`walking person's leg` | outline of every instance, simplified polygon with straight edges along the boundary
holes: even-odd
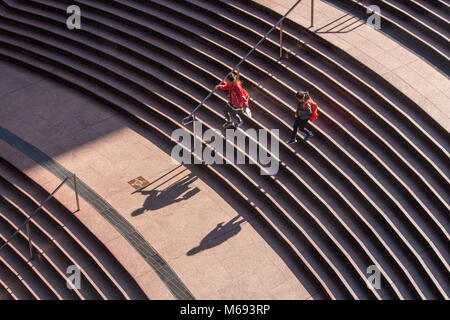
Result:
[[[241,111],[242,113],[242,108],[236,108],[234,107],[229,103],[228,102],[226,111],[227,123],[224,124],[224,127],[228,127],[232,125],[234,125],[234,127],[238,127],[238,126],[242,125],[243,122],[239,114]],[[237,121],[233,121],[236,119],[237,119]]]
[[[240,115],[243,111],[243,109],[241,108],[235,108],[234,112],[235,110],[234,116],[236,117],[237,121],[236,123],[235,121],[235,126],[238,127],[242,125],[243,123],[243,121]]]
[[[293,143],[297,141],[296,138],[297,132],[300,125],[301,120],[298,118],[294,121],[293,129],[291,137],[286,143],[289,144]]]
[[[231,112],[233,111],[231,105],[228,103],[227,103],[224,110],[224,114],[226,119],[226,121],[223,126],[225,127],[228,126],[231,122]]]
[[[310,137],[314,136],[313,135],[312,131],[311,131],[307,129],[306,130],[306,125],[308,121],[307,119],[304,123],[304,125],[302,122],[302,126],[300,128],[301,131],[305,133],[304,141],[307,141]]]

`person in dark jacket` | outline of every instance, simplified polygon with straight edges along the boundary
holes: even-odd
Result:
[[[289,144],[297,142],[296,136],[298,129],[306,134],[304,140],[307,141],[314,134],[309,130],[305,128],[306,125],[311,116],[312,112],[312,107],[310,101],[310,97],[308,92],[300,92],[300,91],[296,93],[296,97],[299,103],[298,103],[296,111],[294,117],[295,117],[295,121],[293,126],[293,130],[291,138],[285,143]]]
[[[226,104],[224,112],[225,113],[226,121],[223,126],[226,128],[234,126],[235,127],[241,126],[244,123],[239,114],[243,112],[244,108],[248,108],[248,100],[242,87],[242,85],[239,79],[239,75],[230,74],[227,79],[227,83],[219,85],[216,88],[220,90],[224,90],[228,91],[229,102]],[[232,121],[232,117],[236,117],[237,121],[233,123]]]

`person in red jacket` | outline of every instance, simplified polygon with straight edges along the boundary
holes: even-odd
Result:
[[[293,126],[292,135],[290,139],[285,143],[290,144],[297,142],[296,135],[297,137],[297,131],[299,130],[305,133],[304,141],[307,141],[314,134],[309,130],[305,128],[306,125],[311,118],[312,114],[317,112],[317,108],[312,107],[317,105],[314,102],[310,97],[309,93],[305,91],[306,92],[300,92],[300,91],[296,93],[296,97],[298,101],[297,109],[294,115],[295,121]],[[318,117],[313,117],[312,120]]]
[[[223,126],[223,127],[227,128],[232,126],[237,127],[241,126],[244,123],[239,114],[243,112],[245,108],[249,108],[248,101],[248,97],[245,91],[242,87],[242,85],[238,78],[239,75],[230,74],[227,79],[227,83],[216,86],[216,89],[224,90],[228,90],[228,95],[229,101],[226,106],[224,111],[226,119],[226,121]],[[236,118],[237,122],[232,123],[232,116]]]

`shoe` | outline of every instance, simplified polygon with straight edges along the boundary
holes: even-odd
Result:
[[[297,141],[296,139],[290,139],[286,141],[286,145],[287,143],[288,145],[294,143],[298,142]]]
[[[235,128],[235,125],[231,122],[227,122],[229,123],[225,123],[224,126],[225,129],[230,128]]]
[[[305,136],[304,141],[306,141],[312,137],[313,135],[313,133],[311,132],[309,133]]]
[[[229,126],[233,123],[231,121],[227,121],[221,126],[224,128],[230,127]]]
[[[244,123],[242,119],[238,122],[237,121],[234,125],[236,129],[237,128],[241,126],[242,126],[243,122]]]

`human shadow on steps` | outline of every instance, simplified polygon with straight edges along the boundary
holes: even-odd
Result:
[[[237,222],[237,220],[240,216],[238,215],[232,219],[223,226],[223,222],[219,223],[216,227],[203,238],[200,243],[197,247],[193,248],[187,252],[187,255],[190,256],[194,255],[204,250],[210,249],[219,245],[231,238],[241,231],[241,227],[240,224],[244,222],[244,218]]]
[[[137,216],[146,212],[147,211],[152,211],[157,210],[178,202],[187,200],[196,195],[200,190],[198,187],[190,188],[190,185],[198,179],[192,174],[188,174],[179,180],[168,187],[162,190],[154,189],[147,191],[143,190],[138,192],[144,195],[148,195],[142,207],[132,212],[131,216]]]

